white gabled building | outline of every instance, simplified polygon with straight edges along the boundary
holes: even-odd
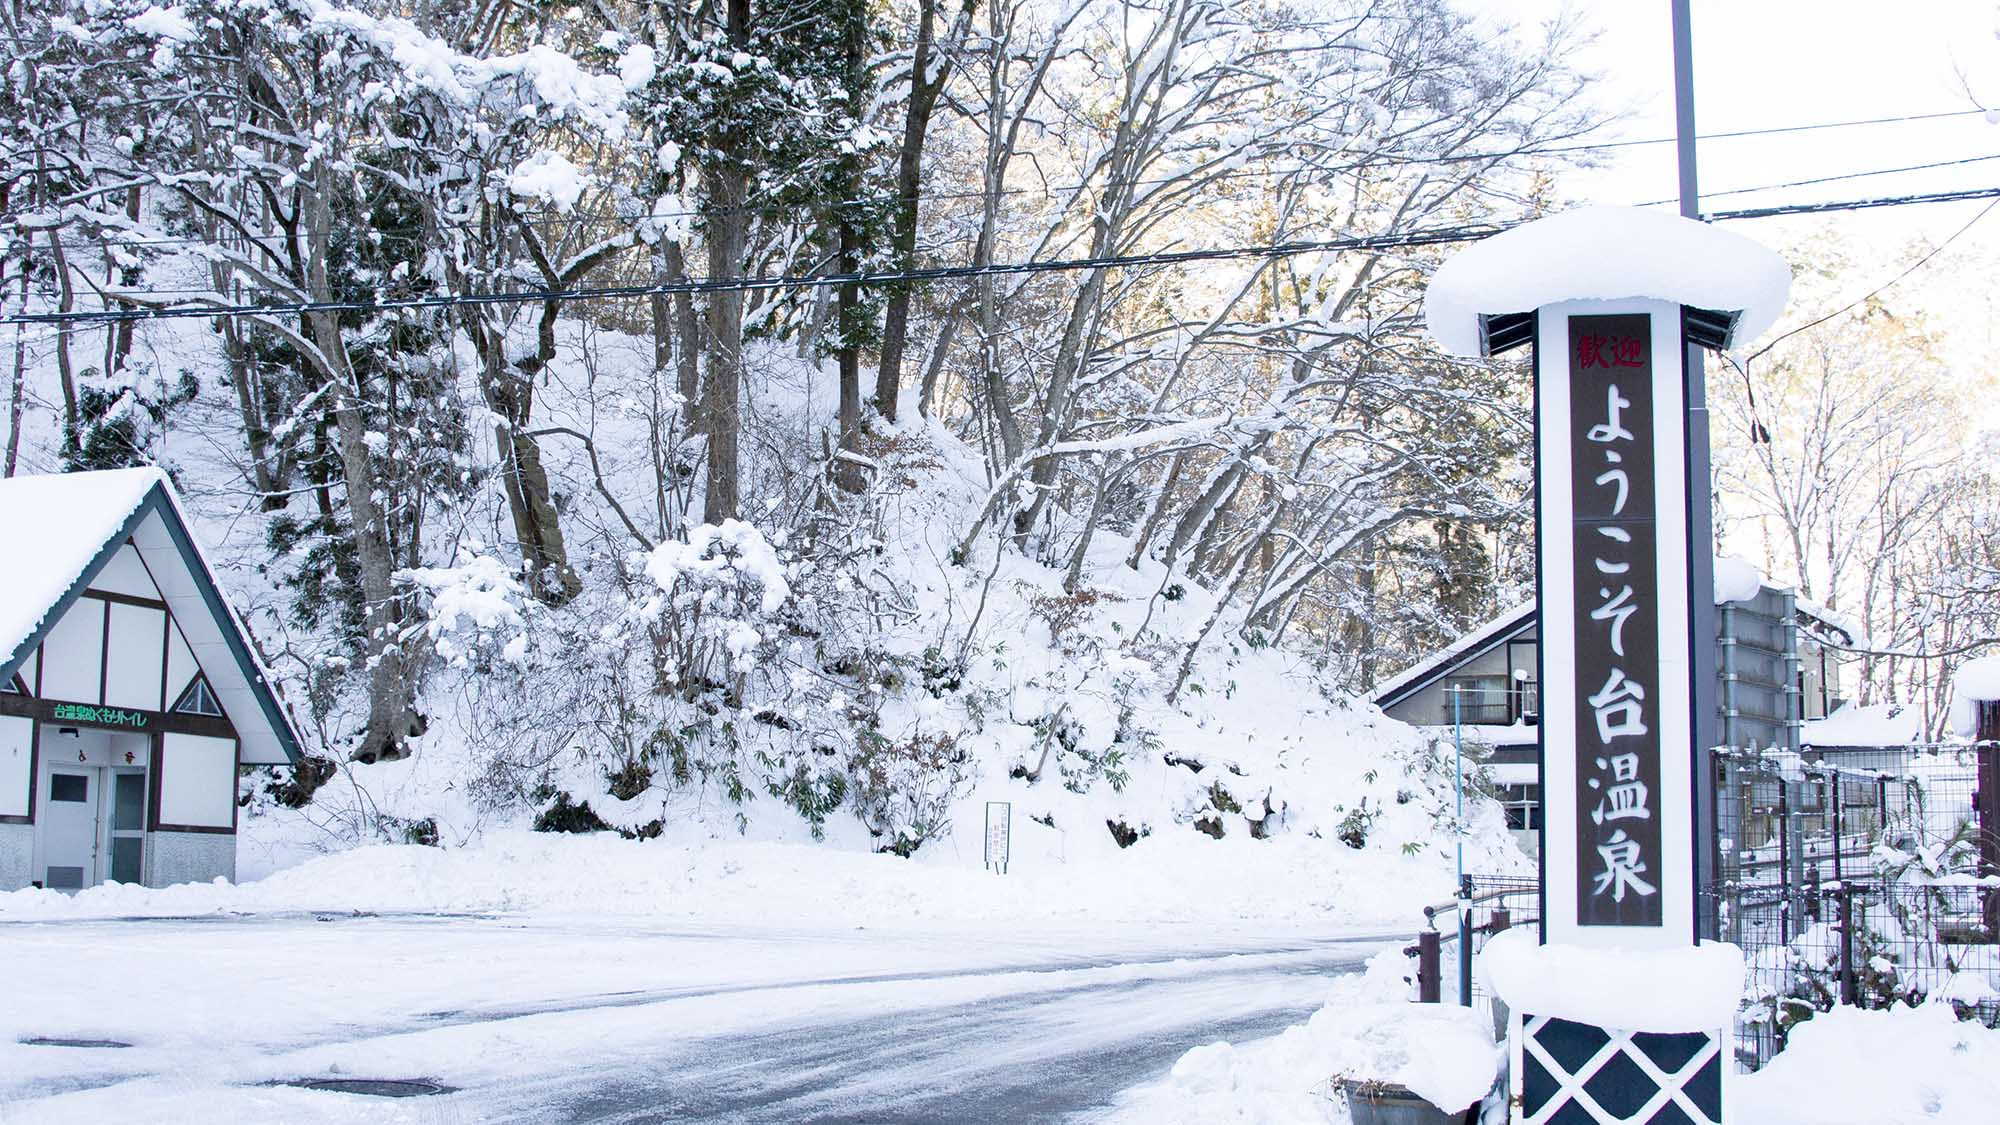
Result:
[[[1540,690],[1541,673],[1536,604],[1530,600],[1471,630],[1455,642],[1377,686],[1372,701],[1390,717],[1447,735],[1456,727],[1480,756],[1518,841],[1532,853],[1541,821]],[[1800,751],[1802,734],[1839,707],[1838,654],[1825,640],[1851,646],[1855,629],[1739,562],[1717,559],[1718,735],[1721,745]]]
[[[35,886],[68,891],[110,881],[153,886],[234,876],[239,774],[243,766],[293,764],[300,753],[297,733],[238,617],[224,600],[166,477],[152,468],[0,479],[0,527],[13,545],[0,555],[0,891]]]

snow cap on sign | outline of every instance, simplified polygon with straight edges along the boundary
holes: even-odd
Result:
[[[1784,309],[1791,281],[1790,269],[1777,253],[1740,235],[1662,211],[1623,207],[1586,207],[1549,216],[1484,239],[1448,259],[1435,273],[1424,300],[1429,333],[1450,353],[1469,356],[1485,354],[1484,317],[1528,312],[1564,300],[1650,298],[1735,316],[1727,345],[1744,344],[1770,329]]]
[[[1554,1016],[1611,1029],[1665,1033],[1713,1031],[1732,1027],[1744,991],[1744,956],[1739,946],[1706,941],[1694,946],[1647,950],[1604,949],[1558,944],[1540,945],[1532,927],[1521,927],[1493,936],[1479,952],[1478,973],[1490,991],[1517,1012]]]

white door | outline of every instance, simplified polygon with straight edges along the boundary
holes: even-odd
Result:
[[[46,787],[36,815],[42,829],[42,886],[56,890],[79,890],[96,882],[102,769],[85,766],[51,766],[46,776]]]
[[[105,881],[138,884],[143,881],[143,855],[145,840],[145,814],[147,790],[147,776],[144,770],[120,769],[104,770],[101,775],[103,786],[100,821],[103,827],[102,852],[104,859],[102,876]]]

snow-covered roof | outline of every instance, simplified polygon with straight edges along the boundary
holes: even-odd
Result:
[[[1884,748],[1906,745],[1923,740],[1925,732],[1922,714],[1917,709],[1902,704],[1886,704],[1863,706],[1847,704],[1825,718],[1804,721],[1801,731],[1801,745],[1817,748]]]
[[[1968,661],[1953,674],[1949,719],[1953,730],[1963,738],[1976,736],[1977,704],[2000,702],[2000,655],[1979,657]]]
[[[236,732],[243,763],[280,764],[296,760],[301,750],[298,736],[240,619],[222,596],[168,479],[157,469],[141,468],[51,475],[21,476],[0,480],[0,524],[15,537],[15,548],[0,554],[0,681],[12,676],[128,539],[134,546]]]
[[[1384,708],[1395,705],[1462,662],[1481,655],[1533,625],[1538,604],[1532,598],[1508,610],[1493,619],[1466,632],[1458,640],[1379,684],[1373,702]],[[1714,565],[1714,600],[1717,605],[1751,601],[1763,591],[1784,589],[1751,564],[1738,558],[1717,556]],[[1822,623],[1844,632],[1844,623],[1821,616]],[[1796,607],[1807,615],[1824,614],[1801,601]]]
[[[6,653],[10,670],[25,643],[67,606],[64,595],[87,584],[79,580],[155,487],[166,479],[157,469],[146,468],[70,474],[17,476],[0,480],[0,527],[7,528],[14,546],[0,555],[0,654]]]
[[[1623,207],[1586,207],[1549,216],[1479,241],[1446,261],[1435,273],[1424,298],[1428,330],[1447,351],[1472,357],[1486,353],[1484,317],[1530,312],[1545,305],[1573,299],[1652,298],[1735,316],[1725,346],[1743,344],[1767,331],[1783,311],[1790,288],[1790,269],[1775,252],[1743,236],[1662,211]]]
[[[1394,705],[1464,658],[1475,657],[1515,636],[1535,623],[1536,603],[1531,599],[1468,631],[1452,644],[1377,685],[1373,702],[1384,708]]]

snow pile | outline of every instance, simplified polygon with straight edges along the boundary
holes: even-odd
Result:
[[[1449,259],[1437,271],[1424,298],[1428,330],[1449,353],[1472,356],[1482,354],[1481,315],[1529,312],[1549,304],[1572,299],[1654,298],[1705,309],[1740,313],[1730,345],[1744,344],[1770,329],[1784,309],[1791,283],[1790,269],[1776,252],[1737,234],[1661,211],[1619,207],[1587,207],[1550,216],[1484,239]]]
[[[687,544],[671,541],[660,543],[645,559],[645,570],[663,592],[680,592],[675,605],[684,610],[693,609],[693,601],[709,601],[715,588],[754,588],[756,604],[765,615],[777,612],[791,592],[786,573],[770,544],[754,526],[732,519],[717,525],[702,525],[691,530]]]
[[[1598,949],[1555,944],[1539,945],[1534,931],[1522,928],[1496,935],[1483,946],[1477,967],[1490,991],[1517,1013],[1551,1015],[1608,1028],[1660,1032],[1712,1031],[1732,1026],[1744,991],[1744,960],[1741,948],[1729,943],[1704,942],[1697,946],[1645,951]]]
[[[976,830],[963,852],[923,850],[915,859],[824,846],[709,838],[683,828],[662,839],[632,842],[608,833],[585,835],[490,830],[471,848],[373,845],[311,859],[253,882],[189,884],[157,889],[108,883],[73,894],[30,889],[0,894],[0,921],[286,912],[587,914],[846,927],[934,921],[1007,922],[1041,920],[1133,923],[1283,921],[1403,926],[1438,892],[1425,859],[1360,856],[1343,870],[1328,865],[1326,847],[1308,838],[1211,840],[1191,831],[1147,838],[1127,850],[1061,863],[1044,858],[1052,831],[1016,818],[1015,863],[1004,877],[983,870]]]
[[[1931,1004],[1916,1008],[1898,1007],[1882,1010],[1835,1008],[1791,1029],[1786,1049],[1761,1071],[1737,1078],[1729,1114],[1733,1120],[1781,1125],[1897,1125],[1917,1122],[1980,1125],[1991,1121],[2000,1099],[2000,1031],[1956,1019],[1948,1004]]]
[[[1714,605],[1753,601],[1764,585],[1764,577],[1758,568],[1745,560],[1731,556],[1716,556],[1714,560]]]
[[[573,163],[560,153],[545,150],[536,153],[520,164],[508,178],[508,188],[515,196],[543,202],[563,213],[574,208],[589,186],[589,178]]]
[[[154,487],[167,479],[158,469],[142,468],[85,473],[16,476],[0,481],[0,525],[18,536],[33,534],[34,549],[0,552],[0,589],[7,591],[0,603],[0,656],[11,654],[36,631],[48,611],[77,580]]]
[[[506,658],[516,663],[525,658],[528,643],[521,606],[527,601],[527,593],[516,578],[516,571],[490,555],[476,554],[452,568],[415,568],[399,572],[397,577],[424,592],[427,621],[423,626],[441,658],[463,667],[467,654],[451,636],[467,632],[478,642],[504,630],[509,635],[503,643]]]
[[[1810,747],[1891,747],[1917,742],[1924,737],[1923,715],[1916,709],[1904,704],[1882,704],[1863,706],[1848,703],[1824,718],[1804,721],[1801,732],[1801,744]]]
[[[198,32],[180,8],[162,8],[156,5],[148,8],[126,21],[126,26],[137,33],[155,38],[186,43],[195,39]]]
[[[1186,1052],[1163,1081],[1128,1092],[1109,1117],[1114,1120],[1168,1125],[1228,1122],[1286,1125],[1345,1120],[1341,1081],[1395,1083],[1450,1112],[1462,1112],[1491,1089],[1500,1059],[1487,1020],[1474,1009],[1409,1002],[1408,959],[1393,950],[1372,957],[1366,972],[1336,979],[1323,1007],[1306,1022],[1275,1037],[1241,1045],[1221,1041]]]
[[[1978,704],[2000,702],[2000,656],[1986,656],[1967,661],[1952,676],[1952,698],[1949,715],[1950,726],[1960,737],[1971,738],[1976,735]]]

